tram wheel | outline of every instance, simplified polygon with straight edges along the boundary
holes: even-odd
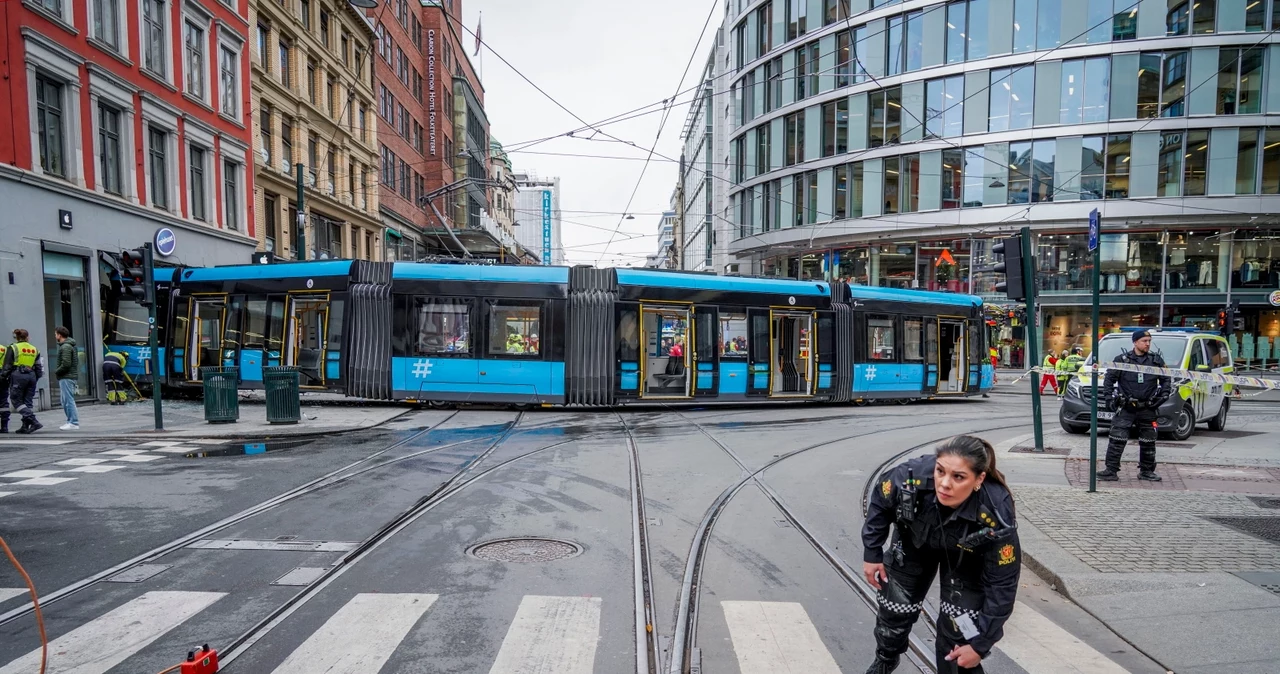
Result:
[[[452,404],[446,401],[432,400],[428,402],[429,406],[434,409],[450,409],[452,406]]]
[[[908,405],[911,401],[911,399],[899,399],[895,401],[898,403],[896,404],[903,405]]]
[[[868,400],[859,398],[861,399],[855,399],[853,402],[854,405],[860,407],[864,407],[868,405]]]

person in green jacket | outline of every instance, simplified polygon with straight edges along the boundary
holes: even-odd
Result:
[[[58,326],[55,330],[55,338],[58,344],[55,369],[54,373],[59,385],[61,403],[67,418],[67,423],[61,426],[59,430],[79,430],[78,412],[75,400],[79,367],[78,353],[76,349],[76,343],[68,329],[63,326]]]

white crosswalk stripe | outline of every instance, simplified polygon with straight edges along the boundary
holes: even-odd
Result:
[[[562,597],[526,595],[521,601],[514,620],[504,639],[490,674],[525,674],[533,672],[544,672],[560,674],[589,674],[593,672],[601,612],[601,599],[597,597]]]
[[[93,474],[110,472],[124,468],[126,466],[114,465],[92,465],[90,466],[83,466],[70,469],[69,472],[84,473],[95,473]]]
[[[374,674],[380,671],[401,641],[438,598],[437,594],[358,594],[328,620],[274,670],[274,674],[308,674],[319,672],[330,674]]]
[[[11,495],[12,495],[18,492],[0,492],[0,498]]]
[[[1027,671],[1046,674],[1122,674],[1126,670],[1089,645],[1081,641],[1035,610],[1025,606],[1019,601],[1015,605],[1011,619],[1006,622],[1004,636],[996,647]]]
[[[46,674],[103,674],[223,597],[226,593],[157,591],[147,593],[51,641],[49,645],[49,667]],[[0,668],[0,674],[30,674],[39,670],[42,651],[38,648]]]
[[[722,601],[721,604],[742,674],[840,674],[840,670],[801,604],[792,602]]]
[[[0,602],[3,602],[14,597],[28,593],[28,588],[0,588]]]

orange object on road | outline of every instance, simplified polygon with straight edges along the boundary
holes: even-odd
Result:
[[[181,665],[180,674],[216,674],[218,671],[218,656],[217,651],[212,649],[206,644],[198,651],[193,651],[188,654],[188,660]]]

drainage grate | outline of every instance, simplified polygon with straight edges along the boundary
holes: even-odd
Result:
[[[1280,544],[1280,516],[1268,516],[1264,517],[1212,517],[1208,519],[1273,543]]]
[[[1248,498],[1261,508],[1270,509],[1280,509],[1280,498],[1270,497],[1262,497],[1252,496]]]
[[[1275,594],[1280,595],[1280,572],[1234,572],[1235,575],[1246,581],[1270,592]]]
[[[582,547],[570,542],[543,538],[512,538],[478,544],[469,549],[468,553],[477,558],[488,561],[519,563],[531,563],[553,561],[574,557],[583,551]]]

